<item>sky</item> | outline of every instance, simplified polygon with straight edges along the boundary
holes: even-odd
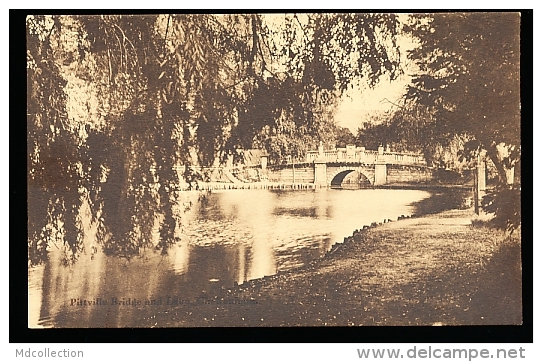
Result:
[[[403,94],[410,79],[406,74],[394,81],[383,80],[376,85],[374,89],[364,88],[366,89],[355,89],[346,94],[342,99],[339,104],[335,119],[339,126],[349,128],[355,134],[362,123],[369,120],[370,115],[379,112],[384,112],[394,107],[391,102],[396,103]]]
[[[416,46],[411,38],[403,35],[396,40],[401,53],[401,66],[405,72],[395,80],[390,82],[389,78],[383,79],[372,89],[367,86],[360,89],[351,90],[345,94],[339,104],[335,118],[336,121],[339,126],[349,128],[353,134],[357,134],[357,130],[364,121],[368,121],[371,114],[384,112],[395,107],[392,103],[397,103],[404,93],[410,81],[414,66],[411,62],[406,59],[407,50],[411,50]],[[404,20],[407,14],[400,14],[399,20]]]

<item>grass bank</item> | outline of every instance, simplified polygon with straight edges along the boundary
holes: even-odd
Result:
[[[352,238],[325,258],[315,261],[307,267],[248,282],[230,289],[210,290],[200,302],[183,305],[157,314],[150,323],[157,327],[180,326],[340,326],[409,325],[471,325],[522,324],[521,283],[521,249],[519,237],[508,237],[502,232],[486,227],[483,222],[472,223],[472,210],[452,210],[416,218],[409,218],[364,230],[360,237]]]

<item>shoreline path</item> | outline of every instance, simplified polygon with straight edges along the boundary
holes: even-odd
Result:
[[[451,210],[436,214],[390,222],[363,232],[362,241],[348,241],[331,255],[315,261],[307,267],[248,282],[232,288],[213,291],[205,296],[209,303],[189,303],[158,313],[149,322],[158,327],[247,326],[287,326],[464,325],[516,325],[522,323],[521,280],[521,242],[519,234],[509,238],[504,232],[483,226],[483,222],[473,224],[474,215],[471,210]]]

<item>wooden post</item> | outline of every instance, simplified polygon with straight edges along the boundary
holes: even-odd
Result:
[[[479,215],[479,196],[478,177],[478,168],[477,165],[474,171],[474,197],[473,195],[474,201],[474,210],[477,215]]]
[[[474,180],[474,202],[475,212],[478,216],[480,213],[480,205],[481,199],[485,191],[486,187],[486,177],[485,162],[482,158],[481,154],[478,152],[475,171]]]
[[[509,169],[506,169],[506,180],[508,185],[510,185],[514,184],[514,167],[513,167]]]
[[[295,184],[295,162],[293,158],[292,159],[292,171],[293,179],[292,184]]]

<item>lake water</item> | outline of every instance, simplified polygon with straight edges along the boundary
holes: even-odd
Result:
[[[184,222],[175,232],[182,240],[165,255],[150,249],[140,257],[129,260],[97,253],[91,257],[89,245],[95,245],[93,227],[87,223],[85,239],[86,251],[74,265],[62,266],[61,253],[51,246],[47,263],[29,269],[29,327],[114,327],[137,326],[151,309],[141,307],[146,303],[156,303],[165,308],[172,304],[195,300],[202,295],[211,295],[222,288],[229,288],[247,281],[305,265],[328,252],[333,244],[341,242],[356,229],[388,218],[396,220],[399,215],[416,213],[415,204],[426,202],[431,195],[428,191],[371,189],[351,190],[320,189],[299,191],[269,190],[230,190],[208,194],[202,202],[193,202],[193,207],[182,216]],[[135,302],[142,306],[126,306]]]

